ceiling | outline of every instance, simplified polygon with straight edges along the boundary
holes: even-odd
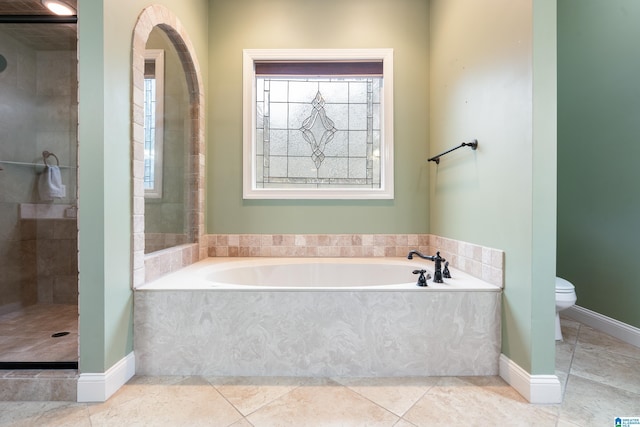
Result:
[[[0,32],[8,35],[31,48],[35,50],[75,50],[77,45],[77,26],[74,24],[44,24],[40,23],[36,24],[8,24],[0,23]],[[55,15],[41,4],[40,0],[0,0],[0,15]],[[77,9],[77,0],[65,0],[66,3]]]

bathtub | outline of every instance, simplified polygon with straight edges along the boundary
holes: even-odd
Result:
[[[209,258],[137,288],[134,295],[134,345],[137,373],[143,375],[276,376],[332,376],[355,377],[390,376],[497,375],[500,350],[500,288],[453,269],[452,278],[439,285],[428,280],[428,287],[418,287],[413,270],[424,269],[433,275],[433,262],[395,258]]]

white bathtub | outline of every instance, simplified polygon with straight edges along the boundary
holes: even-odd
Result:
[[[432,274],[433,262],[395,258],[210,258],[144,285],[135,291],[134,345],[138,375],[284,376],[358,376],[497,375],[500,350],[500,288],[451,269],[453,278],[440,285],[428,280],[428,287],[418,287],[412,270],[424,268]]]
[[[214,289],[291,291],[296,290],[316,291],[321,290],[404,290],[423,291],[428,290],[451,291],[497,291],[497,287],[455,270],[451,279],[445,279],[445,283],[438,283],[428,280],[428,287],[416,287],[418,276],[412,272],[422,268],[433,277],[433,262],[400,258],[260,258],[208,258],[174,273],[146,284],[138,289],[143,290]]]

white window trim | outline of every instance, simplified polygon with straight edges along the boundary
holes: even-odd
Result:
[[[243,54],[243,199],[394,199],[393,144],[393,49],[244,49]],[[382,149],[380,154],[381,168],[381,187],[377,189],[354,189],[350,188],[338,189],[289,189],[257,188],[255,184],[256,164],[255,148],[256,128],[256,103],[255,62],[260,61],[339,61],[382,60],[384,82],[381,102],[382,124]]]
[[[162,198],[163,190],[163,146],[164,124],[164,88],[165,84],[164,71],[164,49],[146,49],[144,57],[145,61],[155,61],[156,97],[156,107],[155,116],[156,118],[154,148],[155,153],[154,160],[154,188],[150,189],[145,189],[145,198]]]

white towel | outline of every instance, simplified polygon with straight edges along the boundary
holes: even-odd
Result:
[[[50,201],[54,198],[62,198],[66,197],[66,186],[62,184],[61,174],[58,166],[47,166],[40,176],[38,184],[40,199],[44,201]]]

